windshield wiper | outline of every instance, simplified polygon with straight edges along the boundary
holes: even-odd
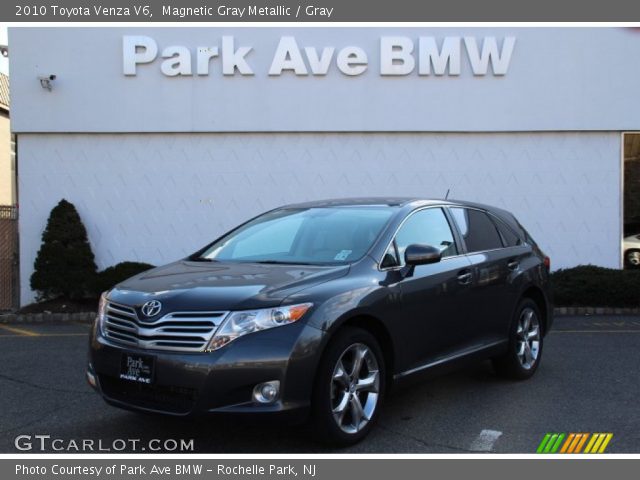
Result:
[[[289,265],[293,265],[314,266],[318,266],[318,264],[304,262],[284,261],[274,260],[265,260],[261,261],[255,261],[250,263],[265,264],[271,264],[278,265],[276,264]]]
[[[218,260],[197,256],[199,257],[190,257],[189,259],[190,261],[199,262],[218,262]]]

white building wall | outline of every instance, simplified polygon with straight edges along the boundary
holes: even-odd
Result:
[[[441,197],[451,188],[451,198],[485,202],[513,211],[551,257],[553,269],[589,263],[610,267],[620,267],[621,209],[620,134],[616,132],[566,133],[343,133],[21,134],[19,143],[20,181],[21,300],[24,305],[34,299],[28,283],[50,209],[63,197],[75,204],[83,219],[100,269],[125,260],[163,264],[189,254],[231,227],[267,209],[287,203],[323,198],[379,195]]]
[[[632,28],[474,28],[340,27],[214,28],[210,27],[164,28],[138,26],[119,28],[10,28],[13,131],[20,132],[147,132],[386,131],[614,131],[638,129],[640,113],[634,100],[640,79],[640,62],[635,60],[640,46],[640,31]],[[505,75],[494,75],[490,66],[485,75],[474,75],[466,48],[460,49],[460,75],[418,75],[417,66],[410,74],[399,76],[381,75],[381,38],[401,37],[413,44],[416,58],[420,38],[433,38],[441,46],[445,39],[471,37],[479,45],[491,37],[500,45],[509,37],[516,41]],[[246,59],[254,75],[222,75],[221,58],[212,59],[208,75],[165,76],[161,71],[163,49],[176,45],[187,49],[194,70],[198,51],[201,47],[221,47],[224,36],[233,36],[235,48],[252,47]],[[291,71],[268,75],[281,37],[294,37],[300,49],[310,47],[319,55],[326,46],[336,48],[326,75],[297,75]],[[157,43],[159,54],[155,61],[139,65],[135,77],[123,72],[123,38],[127,36],[147,36]],[[368,69],[359,76],[346,76],[336,66],[337,51],[349,46],[360,47],[368,56]],[[51,91],[41,88],[38,76],[56,74]],[[312,67],[306,58],[306,71]]]

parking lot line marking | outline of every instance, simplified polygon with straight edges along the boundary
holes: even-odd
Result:
[[[597,330],[552,330],[548,333],[640,333],[640,329],[636,330]]]
[[[0,334],[0,338],[36,338],[57,337],[64,337],[83,336],[87,336],[89,333],[68,333],[46,334],[41,334],[30,332],[30,335],[13,333],[15,334]]]
[[[6,325],[0,325],[0,329],[11,332],[11,333],[16,334],[20,336],[38,336],[41,335],[37,333],[32,331],[20,328],[14,327],[10,327]]]
[[[470,450],[474,451],[483,452],[488,452],[492,451],[494,445],[499,438],[502,434],[502,431],[488,430],[485,429],[481,431],[479,435],[475,438],[470,447]]]

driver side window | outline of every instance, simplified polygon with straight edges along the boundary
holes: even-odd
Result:
[[[453,236],[452,232],[446,217],[441,208],[428,208],[416,212],[410,215],[404,223],[398,232],[395,239],[392,243],[383,260],[383,267],[396,266],[404,265],[404,253],[407,247],[412,244],[430,245],[441,250],[443,258],[450,256],[457,255],[458,251]]]

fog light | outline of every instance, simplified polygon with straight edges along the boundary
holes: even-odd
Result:
[[[279,391],[280,383],[278,380],[271,381],[262,383],[255,386],[253,392],[253,397],[255,401],[259,403],[268,404],[273,403],[277,399]]]
[[[97,388],[97,383],[95,375],[91,372],[92,371],[87,370],[86,375],[87,380],[90,385],[94,388]]]

